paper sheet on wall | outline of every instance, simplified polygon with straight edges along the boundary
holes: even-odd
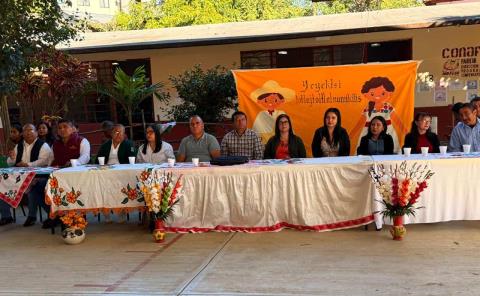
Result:
[[[446,103],[447,101],[447,91],[446,87],[442,86],[435,86],[434,93],[434,103]]]
[[[466,93],[466,102],[470,102],[470,101],[478,96],[478,90],[467,90]]]

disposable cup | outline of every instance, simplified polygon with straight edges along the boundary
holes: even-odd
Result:
[[[199,166],[199,158],[192,158],[192,162],[194,166]]]
[[[439,146],[440,153],[443,155],[446,155],[447,153],[447,146]]]
[[[429,147],[421,147],[421,150],[422,156],[428,156],[429,151]]]

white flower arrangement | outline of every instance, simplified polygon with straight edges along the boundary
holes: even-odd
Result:
[[[173,208],[184,195],[181,182],[182,174],[174,181],[173,173],[156,170],[148,170],[143,171],[138,179],[137,187],[144,197],[145,202],[150,212],[154,214],[155,219],[165,221],[173,212]]]

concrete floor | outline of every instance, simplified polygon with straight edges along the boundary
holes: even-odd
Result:
[[[64,245],[59,234],[53,236],[38,225],[28,228],[23,228],[19,220],[17,224],[0,227],[0,295],[43,295],[47,294],[176,295],[480,295],[480,222],[454,222],[424,225],[408,225],[406,239],[401,242],[392,241],[387,230],[365,232],[363,228],[321,233],[292,231],[288,230],[276,233],[250,234],[241,233],[169,234],[166,242],[162,244],[153,243],[149,233],[133,221],[123,224],[109,224],[92,222],[87,229],[87,238],[82,244],[74,246]]]

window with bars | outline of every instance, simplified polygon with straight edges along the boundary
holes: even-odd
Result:
[[[105,120],[114,120],[112,106],[113,104],[112,99],[101,95],[93,91],[94,92],[89,93],[82,97],[76,98],[69,102],[69,117],[74,119],[78,122],[101,122]],[[96,76],[98,84],[108,86],[113,84],[113,80],[112,61],[104,61],[102,62],[94,62],[90,63],[91,70]]]
[[[109,8],[110,6],[109,0],[99,0],[100,2],[100,7],[103,8]]]
[[[77,0],[77,5],[80,6],[90,6],[90,0]]]
[[[249,69],[266,69],[274,67],[274,63],[273,65],[272,60],[271,52],[269,51],[254,51],[250,52],[241,52],[241,58],[242,68]]]

